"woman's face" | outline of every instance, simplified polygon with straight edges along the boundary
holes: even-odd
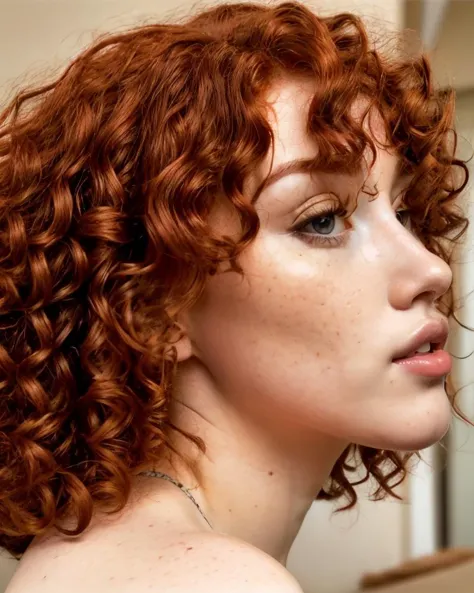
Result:
[[[256,201],[262,227],[254,242],[240,258],[244,276],[229,272],[211,277],[202,298],[187,320],[195,354],[207,368],[217,390],[238,411],[281,430],[313,432],[377,448],[409,450],[422,448],[438,440],[447,430],[450,419],[450,406],[443,387],[443,375],[448,371],[449,361],[442,355],[406,358],[401,362],[393,362],[412,353],[423,342],[444,342],[447,325],[435,307],[435,300],[448,290],[452,280],[450,269],[443,261],[426,250],[399,216],[401,184],[397,176],[398,157],[380,149],[366,184],[379,190],[376,200],[359,191],[362,179],[343,175],[294,172],[275,177]],[[271,121],[276,141],[273,164],[270,156],[249,183],[255,187],[270,172],[293,160],[314,158],[318,147],[306,132],[308,108],[315,89],[309,81],[287,81],[275,86],[269,98],[274,110]],[[347,218],[343,212],[346,196],[352,196],[353,213]],[[233,225],[223,214],[219,221],[225,233]]]

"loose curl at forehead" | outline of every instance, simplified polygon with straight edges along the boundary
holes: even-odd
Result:
[[[161,459],[171,427],[168,412],[175,369],[176,315],[198,300],[207,278],[223,264],[241,273],[238,255],[258,234],[258,218],[243,183],[273,147],[265,96],[276,79],[295,75],[313,78],[317,89],[309,112],[308,131],[317,141],[318,153],[313,166],[326,171],[353,170],[374,146],[361,120],[351,116],[353,103],[361,96],[382,115],[389,143],[413,178],[404,198],[416,231],[429,249],[449,260],[449,246],[467,226],[454,201],[467,182],[466,165],[455,157],[452,91],[435,91],[426,59],[382,55],[373,49],[360,19],[348,14],[320,19],[301,4],[289,2],[272,7],[249,3],[219,6],[178,25],[149,25],[102,38],[76,58],[59,78],[47,86],[18,94],[0,117],[0,545],[19,557],[34,537],[53,526],[69,536],[85,531],[96,507],[112,513],[124,507],[130,494],[132,476],[145,465]],[[389,493],[405,477],[407,456],[353,445],[340,457],[320,498],[348,497],[348,506],[355,504],[353,453],[378,486],[376,497]],[[229,204],[242,222],[239,241],[217,234],[209,224],[209,213],[219,204]],[[76,519],[73,530],[64,527],[66,517]]]

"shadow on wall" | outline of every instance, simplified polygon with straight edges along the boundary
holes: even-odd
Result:
[[[0,556],[0,593],[3,593],[15,570],[18,564],[17,561],[10,558],[5,553]]]

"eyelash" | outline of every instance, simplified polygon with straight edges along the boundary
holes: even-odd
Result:
[[[293,234],[310,245],[315,245],[328,247],[337,247],[343,245],[348,237],[347,229],[335,236],[325,237],[324,235],[312,234],[302,231],[311,221],[330,215],[334,215],[347,220],[348,213],[347,209],[343,208],[340,204],[334,203],[327,205],[325,208],[318,212],[313,212],[301,222],[298,225],[293,231]]]
[[[348,238],[348,227],[342,232],[335,236],[325,237],[324,235],[310,234],[301,230],[305,227],[313,220],[321,218],[330,215],[337,216],[347,221],[348,215],[348,211],[339,204],[334,203],[327,206],[319,212],[310,214],[306,219],[299,223],[297,227],[293,230],[293,235],[311,245],[315,245],[328,247],[338,247],[344,244]],[[399,221],[405,228],[409,228],[410,222],[410,211],[406,208],[402,207],[395,212],[396,216],[408,217],[408,221]]]

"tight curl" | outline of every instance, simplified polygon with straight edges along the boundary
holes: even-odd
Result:
[[[97,39],[52,84],[19,93],[0,115],[0,545],[19,558],[34,537],[53,527],[68,536],[82,533],[98,507],[111,514],[123,508],[129,497],[133,474],[162,456],[170,423],[168,412],[176,360],[173,344],[178,313],[198,300],[208,276],[225,264],[239,272],[238,255],[259,232],[258,216],[243,186],[249,174],[273,147],[265,96],[274,81],[284,76],[308,75],[318,82],[307,125],[319,148],[315,167],[329,171],[354,169],[374,145],[365,127],[350,112],[355,100],[362,97],[382,115],[390,142],[413,179],[404,197],[417,233],[428,248],[448,261],[451,248],[468,224],[454,203],[467,182],[466,163],[456,158],[456,137],[453,129],[454,92],[435,90],[426,57],[408,58],[376,52],[360,19],[347,13],[322,19],[297,2],[286,2],[272,7],[249,3],[220,5],[179,24],[152,24]],[[340,457],[320,498],[348,497],[346,508],[356,504],[354,469],[357,464],[377,483],[376,498],[391,493],[406,475],[407,455],[353,445]],[[239,241],[215,234],[208,215],[221,202],[228,203],[240,218],[242,230]],[[74,519],[74,529],[64,528],[66,517]]]

